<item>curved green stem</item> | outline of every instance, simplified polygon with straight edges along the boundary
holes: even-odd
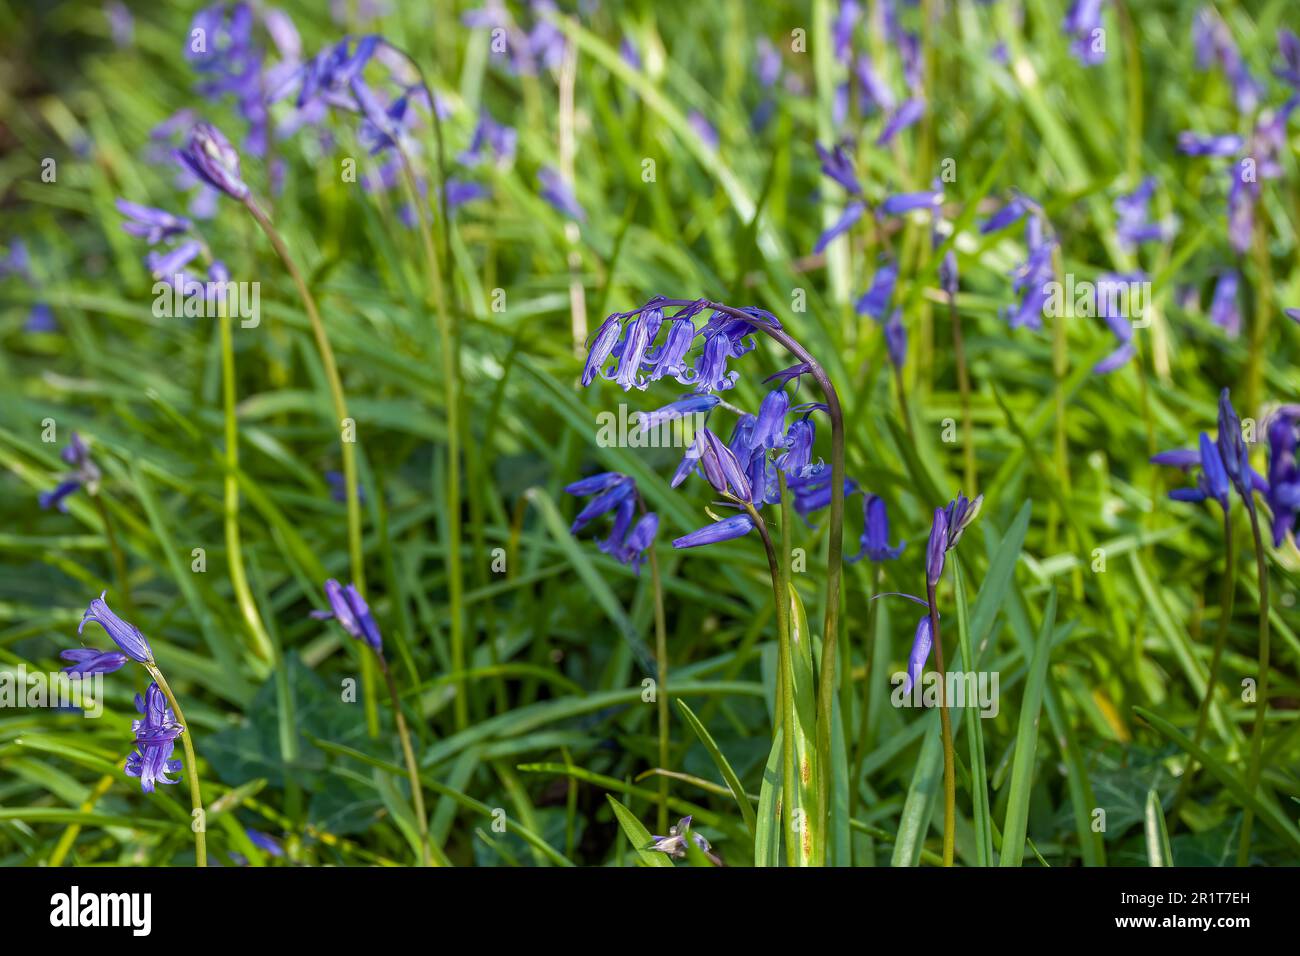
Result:
[[[421,866],[435,866],[431,852],[428,823],[418,765],[410,739],[409,729],[401,705],[394,678],[382,652],[376,651],[376,657],[380,671],[384,678],[388,689],[394,713],[395,721],[408,773],[421,848]]]
[[[793,667],[789,617],[790,603],[781,563],[777,556],[768,530],[762,517],[750,503],[742,502],[760,533],[768,560],[772,582],[778,633],[778,669],[780,682],[777,692],[782,740],[782,812],[788,866],[801,866],[803,837],[795,817],[797,799]],[[805,812],[804,826],[810,822]]]
[[[828,770],[831,765],[830,751],[837,684],[836,673],[842,568],[845,463],[845,439],[843,413],[838,394],[825,370],[803,346],[778,325],[766,323],[754,315],[718,302],[705,301],[704,308],[740,319],[773,339],[804,365],[822,393],[831,427],[831,499],[828,511],[826,597],[816,711],[816,750],[818,767]],[[823,772],[816,775],[817,800],[816,831],[823,832],[826,827],[829,808],[829,781]],[[664,307],[694,305],[693,300],[660,299],[656,304]]]
[[[414,174],[405,151],[399,148],[398,153],[411,202],[415,206],[425,258],[440,349],[447,438],[446,500],[444,509],[447,526],[447,544],[452,670],[457,673],[464,673],[466,656],[463,606],[464,579],[461,550],[460,455],[459,374],[458,348],[447,306],[446,289],[424,203],[420,200]],[[468,685],[462,681],[458,685],[453,705],[457,729],[468,727]]]
[[[230,577],[237,602],[254,641],[254,650],[263,660],[272,661],[275,656],[273,644],[261,618],[249,586],[243,559],[239,522],[239,505],[238,468],[239,464],[238,427],[236,412],[236,382],[232,327],[233,319],[222,305],[219,316],[222,374],[225,456],[223,519]]]
[[[184,768],[189,784],[192,806],[192,829],[195,835],[196,865],[200,867],[207,867],[206,840],[206,822],[200,789],[197,767],[197,760],[192,741],[192,731],[175,696],[165,678],[156,664],[145,664],[146,668],[166,698],[177,721],[183,729],[181,739],[186,758]]]
[[[1267,563],[1257,510],[1252,501],[1248,501],[1258,578],[1259,611],[1258,652],[1258,671],[1255,723],[1250,737],[1248,770],[1246,783],[1248,792],[1254,795],[1260,782],[1262,745],[1267,707],[1270,659],[1269,583]],[[1237,858],[1237,866],[1245,866],[1249,863],[1254,813],[1250,807],[1245,807]]]
[[[648,551],[654,602],[658,680],[656,699],[658,731],[658,760],[661,770],[669,771],[669,750],[668,663],[665,610],[661,576],[653,543]],[[667,834],[668,822],[668,778],[664,775],[659,782],[658,831]]]
[[[936,673],[939,679],[941,728],[944,763],[944,821],[942,863],[946,868],[953,865],[955,846],[955,761],[951,721],[946,693],[946,674],[936,601],[936,586],[927,582],[927,593]]]
[[[364,596],[366,590],[360,501],[354,443],[343,438],[341,430],[349,417],[341,380],[331,345],[314,298],[301,272],[277,230],[250,194],[243,202],[246,208],[266,236],[291,278],[307,313],[331,395],[337,427],[340,431],[340,446],[345,485],[349,550],[352,582]],[[368,731],[372,738],[378,735],[378,714],[373,695],[374,676],[372,664],[363,653],[361,660],[362,676]]]
[[[1236,555],[1229,508],[1224,508],[1223,521],[1225,548],[1225,564],[1219,608],[1219,618],[1207,680],[1206,690],[1198,710],[1197,721],[1192,739],[1195,748],[1200,745],[1208,720],[1208,716],[1216,685],[1222,655],[1225,645],[1233,608],[1236,576]],[[1177,826],[1178,812],[1190,791],[1191,783],[1197,768],[1196,762],[1189,756],[1188,764],[1179,785],[1169,816],[1171,826]]]

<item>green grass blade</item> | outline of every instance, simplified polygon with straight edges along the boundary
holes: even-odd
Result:
[[[1030,793],[1033,779],[1040,713],[1046,681],[1057,602],[1056,591],[1052,590],[1049,595],[1026,684],[1020,712],[1015,745],[1015,755],[1008,787],[1007,805],[999,865],[1006,867],[1019,867],[1022,863],[1027,833]]]

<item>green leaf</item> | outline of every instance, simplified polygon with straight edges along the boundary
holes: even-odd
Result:
[[[1163,718],[1145,708],[1135,706],[1134,711],[1168,739],[1181,748],[1212,773],[1243,807],[1253,810],[1256,816],[1283,839],[1291,848],[1293,852],[1300,853],[1300,830],[1282,811],[1272,799],[1263,799],[1251,792],[1241,778],[1216,757],[1207,752],[1202,745],[1194,745],[1192,740]]]
[[[764,768],[760,789],[754,849],[754,863],[756,867],[776,867],[780,865],[781,817],[780,796],[781,786],[782,732],[778,725],[775,733],[771,750]]]
[[[676,702],[687,723],[707,750],[727,785],[741,812],[742,817],[751,835],[756,839],[758,830],[755,812],[735,772],[712,737],[687,704],[679,698]]]
[[[645,849],[654,842],[652,835],[628,809],[611,795],[607,794],[606,797],[625,835],[636,853],[641,865],[656,867],[672,867],[674,864],[667,854]]]
[[[1148,863],[1152,867],[1168,867],[1174,865],[1169,840],[1169,836],[1159,794],[1153,787],[1148,792],[1146,803],[1144,823]]]
[[[1049,594],[1027,679],[1019,717],[1014,757],[1007,795],[1007,804],[999,864],[1004,867],[1019,867],[1023,860],[1039,723],[1056,613],[1057,596],[1054,588]]]

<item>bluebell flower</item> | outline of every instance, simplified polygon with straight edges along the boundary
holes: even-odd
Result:
[[[1099,374],[1107,374],[1120,368],[1133,358],[1136,353],[1131,322],[1118,310],[1118,296],[1110,294],[1107,290],[1123,288],[1146,278],[1141,271],[1126,274],[1104,273],[1099,277],[1095,286],[1099,312],[1118,341],[1117,348],[1094,365],[1093,372]]]
[[[172,759],[176,740],[183,732],[183,728],[177,723],[172,709],[156,683],[151,683],[143,697],[136,695],[134,705],[143,718],[133,721],[132,728],[135,738],[135,750],[128,756],[124,769],[127,776],[140,778],[142,792],[152,793],[157,783],[168,785],[178,783],[178,779],[169,779],[166,774],[179,772],[183,766],[179,759]]]
[[[755,524],[748,514],[738,514],[715,522],[674,540],[673,548],[682,549],[708,545],[741,537],[753,530]]]
[[[117,647],[132,660],[151,666],[154,662],[151,648],[147,640],[137,627],[120,618],[110,610],[104,599],[106,591],[97,598],[91,601],[78,627],[78,635],[81,635],[87,622],[98,623]]]
[[[134,33],[134,19],[128,7],[120,0],[112,0],[104,4],[104,11],[109,25],[110,35],[115,45],[119,48],[126,48],[132,44]]]
[[[670,375],[681,384],[688,385],[696,381],[696,370],[686,362],[687,354],[693,345],[696,333],[693,321],[689,316],[682,317],[683,310],[668,320],[668,331],[663,345],[655,350],[647,350],[647,359],[654,362],[649,377],[652,382],[658,380],[665,375]]]
[[[245,828],[245,832],[250,841],[260,849],[274,857],[283,857],[285,852],[279,840],[265,833],[252,828]]]
[[[538,180],[541,186],[539,195],[556,210],[579,222],[586,222],[585,212],[574,195],[572,186],[563,179],[558,172],[549,167],[544,167],[538,171]]]
[[[1277,37],[1278,43],[1278,49],[1283,61],[1283,67],[1274,70],[1274,74],[1295,90],[1300,91],[1300,39],[1291,29],[1279,28]]]
[[[959,287],[958,267],[954,247],[950,246],[940,262],[938,270],[939,287],[950,297],[955,297]],[[941,230],[942,220],[937,214],[932,221],[931,238],[931,248],[936,251],[941,247],[944,241],[944,236]]]
[[[18,275],[31,281],[30,262],[30,257],[26,243],[20,238],[15,238],[10,243],[8,252],[0,260],[0,278],[10,275]]]
[[[1257,167],[1256,171],[1258,179],[1276,179],[1282,177],[1283,171],[1281,159],[1287,147],[1289,118],[1300,103],[1300,93],[1290,97],[1282,107],[1261,113],[1254,129],[1249,152],[1256,160]]]
[[[30,333],[50,333],[58,331],[58,324],[54,317],[53,311],[47,303],[36,303],[32,307],[24,324],[24,331]]]
[[[805,478],[821,471],[825,466],[819,461],[815,464],[811,462],[811,455],[815,437],[815,427],[808,413],[791,423],[786,433],[784,444],[785,450],[776,458],[776,464],[785,474],[797,478]]]
[[[881,321],[893,297],[898,275],[898,264],[890,259],[880,266],[873,277],[871,287],[855,302],[855,311],[860,315],[867,315],[877,321]]]
[[[947,550],[951,550],[956,547],[965,531],[976,519],[982,507],[983,494],[971,500],[959,492],[956,498],[947,505],[945,511],[945,524],[947,535]]]
[[[690,393],[675,401],[652,411],[639,413],[638,424],[641,431],[647,431],[668,422],[677,421],[689,416],[707,413],[717,406],[720,401],[718,397],[705,393]]]
[[[692,831],[691,826],[692,816],[687,816],[680,819],[678,824],[670,828],[668,836],[653,836],[651,844],[646,849],[665,853],[675,859],[685,859],[687,852],[686,840],[688,836],[702,852],[707,853],[711,850],[709,842],[701,835]]]
[[[453,177],[449,177],[445,184],[447,206],[449,210],[454,210],[470,202],[490,197],[490,190],[482,184]]]
[[[1249,510],[1254,511],[1254,490],[1264,490],[1262,480],[1254,472],[1249,461],[1249,454],[1241,433],[1241,422],[1231,402],[1229,389],[1225,388],[1221,391],[1218,408],[1218,419],[1217,446],[1225,471]]]
[[[163,252],[151,251],[146,256],[146,263],[154,280],[175,282],[178,275],[182,275],[185,268],[202,253],[202,245],[198,240],[189,239]]]
[[[1254,209],[1259,197],[1259,186],[1257,181],[1246,181],[1238,170],[1234,168],[1232,175],[1232,183],[1228,198],[1228,236],[1231,247],[1239,254],[1243,254],[1249,250],[1253,239]]]
[[[733,388],[738,380],[739,374],[736,370],[727,371],[727,363],[733,354],[733,342],[726,332],[718,331],[708,337],[695,367],[696,390],[701,391],[724,391]]]
[[[752,490],[746,473],[735,453],[706,427],[701,430],[702,438],[699,463],[701,472],[717,492],[732,496],[746,502],[752,499]]]
[[[851,55],[853,35],[855,27],[861,15],[861,8],[855,0],[841,0],[831,27],[834,57],[841,63],[848,63]]]
[[[703,114],[697,110],[693,110],[688,114],[687,121],[699,141],[710,151],[717,151],[720,142],[719,135],[716,129]]]
[[[485,108],[481,113],[468,148],[457,158],[460,163],[470,166],[476,165],[484,160],[490,155],[498,165],[508,165],[515,155],[517,144],[517,134],[513,127],[497,122]]]
[[[865,210],[865,204],[860,201],[849,202],[838,219],[820,235],[813,250],[814,255],[822,253],[830,242],[850,229],[862,216]]]
[[[1150,460],[1155,464],[1176,467],[1187,473],[1198,466],[1201,470],[1196,486],[1176,489],[1168,494],[1172,500],[1195,503],[1207,500],[1217,501],[1225,510],[1228,506],[1230,484],[1225,465],[1217,444],[1203,432],[1199,435],[1199,450],[1176,450],[1155,454]]]
[[[1233,156],[1241,152],[1244,145],[1243,137],[1233,134],[1203,134],[1190,131],[1183,131],[1178,136],[1178,149],[1187,155],[1220,157]]]
[[[759,37],[756,42],[755,53],[755,72],[760,85],[766,89],[772,89],[779,80],[782,69],[782,62],[781,55],[774,44],[766,37]]]
[[[823,468],[802,477],[798,476],[792,477],[788,480],[787,486],[792,495],[792,504],[795,512],[807,521],[810,514],[828,507],[832,496],[831,469]],[[852,479],[845,477],[843,487],[843,494],[846,499],[858,490],[857,483]]]
[[[640,54],[631,38],[625,35],[622,39],[619,46],[620,59],[634,70],[640,71],[642,67],[642,60]]]
[[[82,647],[67,649],[60,652],[60,657],[73,663],[61,669],[65,674],[80,675],[105,674],[114,672],[124,666],[129,658],[123,653],[116,651],[100,651],[93,648]]]
[[[877,146],[887,145],[898,133],[919,121],[925,112],[925,101],[917,96],[905,101],[891,114],[876,141]]]
[[[948,548],[948,516],[946,508],[935,508],[933,515],[932,524],[927,546],[926,572],[928,585],[935,586],[941,580]]]
[[[890,112],[895,108],[896,100],[889,88],[877,74],[870,56],[863,53],[856,60],[854,69],[862,99],[884,112]]]
[[[1243,116],[1254,111],[1262,93],[1261,87],[1251,75],[1226,24],[1211,8],[1204,8],[1199,13],[1193,25],[1193,37],[1198,68],[1204,69],[1216,61],[1233,88],[1235,106]]]
[[[785,420],[789,407],[789,398],[783,387],[777,387],[768,392],[761,402],[749,442],[751,447],[757,449],[772,449],[778,447],[785,431]]]
[[[1239,276],[1235,270],[1230,269],[1221,273],[1215,287],[1209,313],[1210,320],[1224,330],[1231,339],[1239,336],[1242,324],[1242,318],[1238,301]]]
[[[906,329],[902,321],[902,309],[895,309],[883,328],[888,356],[896,369],[902,369],[906,361],[907,343],[907,336]]]
[[[250,190],[240,177],[240,161],[238,153],[220,131],[210,124],[201,122],[195,125],[191,131],[185,148],[176,152],[176,159],[201,181],[235,199],[242,201],[249,195]]]
[[[909,654],[907,674],[904,686],[904,694],[910,694],[913,687],[920,679],[932,648],[933,636],[931,621],[929,615],[925,614],[920,619],[915,631],[913,644]]]
[[[1085,66],[1097,65],[1105,60],[1104,35],[1101,17],[1102,0],[1074,0],[1067,12],[1061,28],[1068,34],[1074,38],[1071,47],[1071,53]],[[1097,43],[1099,30],[1103,42]]]
[[[633,569],[636,574],[657,534],[658,518],[653,512],[645,511],[634,526],[631,521],[640,501],[634,479],[613,471],[589,476],[565,487],[567,493],[582,497],[594,496],[579,513],[569,530],[575,534],[596,518],[612,513],[613,519],[610,535],[597,546],[601,551]]]
[[[313,618],[320,620],[336,619],[350,636],[368,645],[378,654],[383,655],[382,637],[366,602],[354,584],[343,586],[334,578],[325,581],[324,589],[330,606],[330,611],[315,610],[310,613]]]
[[[799,363],[774,373],[763,380],[763,384],[776,383],[783,386],[792,381],[797,381],[801,376],[810,372],[812,367],[807,363]]]
[[[1280,546],[1289,531],[1294,533],[1300,513],[1300,457],[1297,453],[1297,434],[1300,429],[1300,405],[1288,405],[1279,409],[1270,420],[1267,433],[1269,457],[1266,498],[1273,516],[1271,527],[1274,545]]]
[[[617,313],[608,317],[597,330],[588,345],[589,352],[584,367],[581,380],[584,387],[589,386],[603,371],[605,364],[613,354],[622,333],[622,316]]]
[[[240,2],[229,6],[219,3],[200,10],[191,23],[190,37],[202,37],[203,45],[199,50],[191,39],[185,46],[185,55],[200,76],[198,92],[209,99],[218,100],[227,95],[233,96],[240,114],[249,124],[245,147],[252,155],[264,155],[268,140],[268,86],[263,71],[264,50],[254,41],[255,15],[249,3]],[[292,22],[282,15],[274,24],[274,35],[284,41],[286,29],[292,30]],[[296,32],[289,42],[296,41]]]
[[[191,227],[190,221],[161,209],[141,205],[119,198],[116,202],[116,207],[123,216],[127,217],[123,224],[123,230],[133,236],[144,239],[150,245],[154,245],[187,232]]]
[[[905,193],[892,195],[886,198],[880,205],[881,212],[886,215],[898,215],[917,210],[925,209],[933,211],[942,204],[944,197],[943,191],[938,188],[928,191]]]
[[[1114,209],[1118,215],[1117,234],[1122,245],[1127,249],[1132,249],[1144,242],[1169,239],[1173,231],[1171,224],[1152,222],[1149,216],[1149,205],[1156,186],[1156,178],[1148,176],[1130,193],[1119,196],[1114,202]]]
[[[1054,280],[1053,253],[1056,245],[1055,240],[1045,234],[1042,223],[1037,215],[1030,215],[1026,223],[1025,233],[1028,252],[1026,262],[1013,273],[1013,290],[1021,297],[1019,305],[1013,309],[1004,309],[1003,314],[1008,320],[1011,328],[1027,327],[1036,330],[1042,328],[1042,318],[1050,295],[1048,284]]]
[[[1007,227],[1021,219],[1029,209],[1025,200],[1017,196],[1001,207],[987,220],[979,228],[980,233],[986,235]]]
[[[906,542],[901,541],[895,546],[889,545],[890,527],[885,502],[875,494],[868,494],[863,497],[864,526],[860,541],[860,549],[857,554],[846,559],[851,563],[861,560],[864,556],[875,562],[897,559],[905,548]]]
[[[819,143],[815,143],[815,148],[820,159],[822,172],[840,185],[851,195],[861,195],[861,187],[856,175],[852,160],[848,154],[844,144],[837,144],[829,151]]]
[[[76,431],[70,434],[69,442],[61,451],[60,457],[70,468],[56,488],[51,491],[41,493],[38,498],[41,509],[47,509],[55,505],[60,511],[67,511],[65,497],[84,487],[90,495],[97,493],[101,477],[101,472],[91,457],[88,446]]]

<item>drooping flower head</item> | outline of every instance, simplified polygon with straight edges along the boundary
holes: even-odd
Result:
[[[1071,52],[1084,66],[1097,65],[1105,60],[1105,39],[1101,16],[1102,0],[1074,0],[1068,10],[1062,25],[1063,31],[1072,37]]]
[[[860,542],[860,550],[856,555],[846,558],[851,564],[866,557],[875,562],[881,562],[898,558],[905,548],[906,542],[901,541],[895,546],[889,546],[890,528],[885,502],[875,494],[865,494],[863,500],[864,526]]]
[[[928,614],[923,614],[918,623],[915,631],[913,644],[909,654],[907,674],[904,686],[904,693],[909,695],[914,685],[920,680],[933,643],[933,633],[931,621]]]
[[[117,616],[108,606],[105,601],[106,590],[97,598],[91,601],[78,627],[78,634],[81,635],[87,622],[98,623],[122,652],[135,661],[151,666],[154,662],[151,648],[146,638],[138,628]]]
[[[142,718],[133,721],[132,728],[135,735],[135,750],[128,756],[124,769],[126,775],[140,779],[142,792],[154,792],[156,782],[169,785],[180,781],[166,777],[181,770],[182,764],[179,759],[172,759],[176,740],[183,732],[183,728],[176,720],[172,709],[156,683],[151,683],[144,696],[136,695],[135,705]]]
[[[116,651],[100,651],[93,648],[68,648],[60,652],[60,658],[73,662],[61,670],[71,675],[90,675],[100,673],[112,673],[124,666],[129,658],[123,653]]]
[[[239,154],[221,132],[211,124],[201,121],[192,128],[185,147],[175,153],[178,161],[199,179],[214,188],[241,202],[249,195],[249,187],[241,180]]]
[[[568,485],[564,491],[575,496],[591,498],[574,520],[570,530],[575,535],[594,519],[611,513],[613,517],[610,534],[598,546],[601,551],[638,573],[641,565],[654,543],[658,528],[658,518],[656,513],[644,510],[634,479],[617,472],[606,472],[590,476]],[[642,511],[641,517],[632,523],[639,506]]]
[[[1275,546],[1280,545],[1288,533],[1295,531],[1300,513],[1300,454],[1297,450],[1300,433],[1300,405],[1288,405],[1278,409],[1270,420],[1267,433],[1269,457],[1266,498],[1273,515],[1272,532]]]
[[[349,635],[371,647],[377,654],[383,654],[382,637],[366,602],[353,583],[343,587],[335,578],[326,580],[324,587],[330,610],[326,611],[319,610],[311,612],[311,616],[319,620],[336,619]]]
[[[709,842],[702,836],[691,829],[692,816],[685,816],[674,826],[670,827],[668,836],[653,835],[651,844],[646,849],[665,853],[676,860],[684,859],[688,853],[686,841],[689,837],[702,852],[707,853],[711,850]]]
[[[83,487],[89,494],[96,495],[101,477],[100,470],[91,457],[88,446],[75,430],[70,436],[68,444],[61,450],[61,458],[70,468],[58,485],[52,490],[40,493],[38,498],[41,509],[56,507],[61,511],[68,510],[64,498]]]
[[[1231,486],[1217,445],[1206,433],[1200,432],[1198,450],[1177,450],[1159,453],[1151,458],[1152,463],[1177,467],[1186,472],[1199,465],[1201,470],[1196,487],[1177,488],[1169,493],[1170,499],[1187,502],[1216,501],[1226,510]]]

